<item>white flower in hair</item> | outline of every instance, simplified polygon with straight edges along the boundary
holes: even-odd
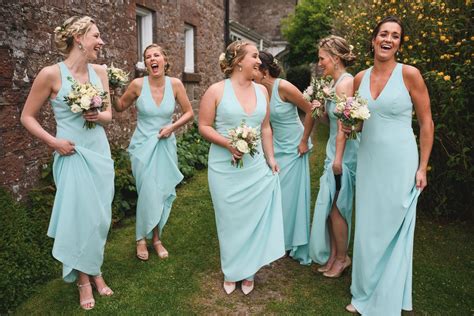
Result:
[[[221,62],[225,60],[226,59],[225,54],[226,53],[221,53],[219,57],[219,61]]]

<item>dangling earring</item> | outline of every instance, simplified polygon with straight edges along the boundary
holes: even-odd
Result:
[[[374,48],[375,47],[371,46],[371,53],[374,53]]]
[[[263,75],[263,79],[267,78],[266,77],[266,75]]]
[[[396,56],[397,57],[399,57],[400,53],[397,49]]]
[[[80,43],[79,42],[78,47],[83,53],[84,49],[84,48],[82,44]]]
[[[239,64],[239,70],[241,73],[242,69],[242,68]]]

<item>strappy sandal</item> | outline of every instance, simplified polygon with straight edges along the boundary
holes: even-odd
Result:
[[[136,253],[137,258],[143,261],[147,261],[149,257],[149,253],[148,253],[146,240],[142,239],[136,242],[137,246]],[[144,245],[145,250],[139,250],[139,246],[141,246]]]
[[[168,258],[169,254],[167,250],[162,245],[161,239],[153,243],[153,245],[159,257],[163,259]],[[159,248],[160,244],[161,245],[162,249],[165,249],[160,251]]]
[[[100,275],[92,277],[93,281],[94,282],[91,282],[94,288],[97,290],[101,297],[102,296],[112,296],[114,293],[110,287],[106,285],[100,289],[98,287],[95,281],[95,279],[100,278],[104,279],[103,278],[101,274]],[[104,283],[105,285],[105,280]]]
[[[95,301],[92,295],[92,298],[87,299],[83,300],[80,300],[80,307],[85,310],[89,310],[93,309],[95,305]],[[91,283],[81,284],[77,283],[77,286],[79,290],[79,292],[81,292],[81,288],[82,289],[86,287],[91,287]],[[91,304],[90,305],[90,306],[87,305]],[[92,290],[91,293],[92,294]],[[80,294],[82,293],[78,293]]]

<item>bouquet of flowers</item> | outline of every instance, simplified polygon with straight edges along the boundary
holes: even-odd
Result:
[[[72,82],[72,88],[69,94],[63,98],[64,100],[70,108],[73,113],[80,113],[88,111],[100,111],[107,107],[107,93],[101,89],[90,83],[81,84],[75,81],[70,77],[66,78]],[[84,126],[88,129],[95,128],[96,124],[95,122],[85,121]]]
[[[367,100],[363,98],[356,92],[353,97],[340,97],[336,96],[336,104],[334,114],[342,123],[347,126],[352,126],[352,132],[348,135],[348,139],[356,139],[357,135],[354,126],[370,117],[370,112],[367,105]]]
[[[260,138],[260,134],[257,128],[252,128],[245,124],[245,120],[242,120],[240,125],[235,128],[229,129],[228,134],[230,138],[231,142],[231,146],[239,151],[244,154],[249,154],[252,158],[258,152],[257,147],[259,143]],[[236,160],[234,158],[231,162],[232,165],[239,168],[243,167],[243,159]]]
[[[108,78],[110,89],[114,89],[125,86],[128,82],[129,80],[128,75],[129,77],[129,73],[127,73],[123,70],[119,68],[114,67],[112,62],[111,67],[106,67],[107,71]]]
[[[326,100],[334,98],[334,93],[330,93],[329,85],[331,79],[322,77],[318,79],[313,78],[311,80],[311,84],[303,91],[303,96],[307,101],[312,102],[313,100],[317,100],[323,105],[325,104]],[[322,112],[321,108],[318,107],[313,110],[312,115],[315,118],[321,116]]]

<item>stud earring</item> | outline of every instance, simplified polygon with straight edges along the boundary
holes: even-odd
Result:
[[[241,72],[242,71],[242,67],[240,65],[239,67],[239,71]]]
[[[338,70],[339,66],[338,68],[338,63],[336,63],[334,68],[336,69],[334,70]]]
[[[82,51],[84,51],[84,48],[82,44],[80,43],[79,42],[78,48]]]
[[[266,77],[266,75],[263,75],[263,79],[267,78]]]

